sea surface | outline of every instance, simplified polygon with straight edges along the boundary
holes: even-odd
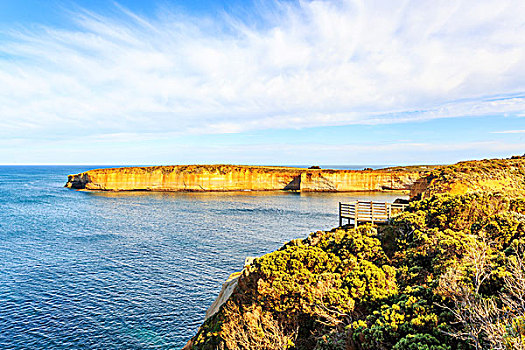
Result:
[[[232,273],[241,270],[246,256],[259,256],[277,249],[290,239],[306,237],[312,231],[331,229],[338,225],[337,210],[339,201],[348,201],[354,198],[393,201],[398,195],[366,193],[322,193],[252,192],[210,193],[91,192],[70,190],[63,187],[69,174],[96,168],[92,166],[0,166],[0,349],[180,349],[195,332],[202,321],[206,310],[218,294],[224,280]]]

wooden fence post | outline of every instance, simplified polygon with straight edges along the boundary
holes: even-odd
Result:
[[[356,200],[355,208],[354,213],[355,211],[354,216],[354,228],[357,228],[358,222],[358,214],[359,206],[359,202],[360,201]]]
[[[343,203],[339,202],[339,227],[342,227],[342,204]]]

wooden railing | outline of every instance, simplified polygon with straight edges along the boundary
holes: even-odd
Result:
[[[339,202],[339,226],[343,226],[343,219],[348,220],[348,225],[353,224],[356,228],[359,222],[384,223],[388,222],[392,217],[402,212],[409,204],[388,203],[384,202],[362,201],[354,201],[356,202],[344,203]]]

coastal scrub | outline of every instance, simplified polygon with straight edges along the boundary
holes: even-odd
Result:
[[[473,190],[463,194],[441,193],[425,195],[422,200],[412,201],[407,210],[382,227],[368,225],[340,228],[325,232],[314,232],[304,239],[291,241],[278,250],[255,260],[243,273],[233,294],[217,313],[203,324],[191,343],[192,349],[327,349],[378,350],[424,349],[430,350],[505,349],[525,349],[525,343],[525,199],[517,190],[510,193]],[[478,170],[471,164],[469,170],[474,180],[484,176],[487,165],[483,160]],[[508,170],[521,176],[522,162],[512,170]]]

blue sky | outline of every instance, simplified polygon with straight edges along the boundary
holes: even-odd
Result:
[[[273,164],[424,164],[449,163],[467,159],[504,157],[525,152],[525,4],[519,0],[438,2],[434,1],[156,1],[85,1],[0,0],[0,164],[177,164],[202,163]]]

